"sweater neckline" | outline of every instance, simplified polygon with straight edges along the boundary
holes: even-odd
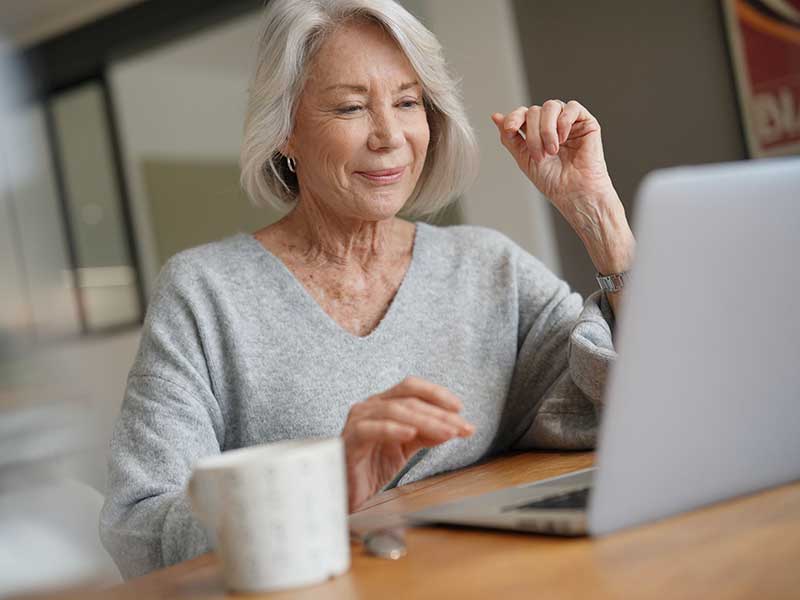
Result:
[[[408,288],[413,287],[421,254],[420,245],[423,236],[421,232],[425,225],[424,223],[415,223],[411,259],[398,289],[391,301],[387,310],[377,325],[365,336],[359,336],[352,333],[343,327],[330,316],[295,276],[283,261],[263,246],[252,234],[246,233],[238,234],[245,238],[245,242],[256,250],[260,256],[274,266],[280,276],[286,283],[286,289],[291,291],[304,306],[307,317],[317,322],[331,333],[352,343],[367,343],[382,338],[386,330],[392,327],[395,321],[399,319],[403,311],[406,296],[411,293]]]

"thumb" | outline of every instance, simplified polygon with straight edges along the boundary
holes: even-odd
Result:
[[[504,129],[505,116],[501,113],[493,113],[491,118],[498,130],[501,143],[513,157],[521,169],[525,170],[528,160],[528,148],[525,140],[519,132],[509,132]]]

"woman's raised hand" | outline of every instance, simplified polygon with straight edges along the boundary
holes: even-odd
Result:
[[[443,387],[416,377],[409,377],[390,389],[352,406],[342,433],[345,448],[350,512],[354,510],[391,480],[417,451],[424,447],[436,446],[454,438],[471,436],[475,429],[459,415],[463,403],[452,393]]]
[[[580,225],[581,214],[586,210],[591,210],[594,203],[618,200],[608,173],[603,152],[600,126],[596,118],[577,101],[548,100],[541,106],[521,107],[507,114],[495,113],[492,118],[500,133],[501,142],[511,154],[520,168],[531,181],[556,207],[572,226]]]
[[[491,116],[499,131],[502,143],[528,178],[556,207],[582,240],[597,270],[604,274],[619,273],[629,269],[633,259],[635,241],[627,221],[624,208],[611,182],[604,157],[599,123],[595,117],[577,101],[548,100],[541,106],[521,107],[507,114],[496,113]],[[610,297],[612,304],[616,309],[617,297]]]

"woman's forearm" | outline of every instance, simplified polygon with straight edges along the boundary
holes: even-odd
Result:
[[[632,265],[635,248],[635,240],[627,220],[623,206],[612,187],[609,192],[590,201],[575,204],[583,208],[569,219],[572,226],[583,243],[597,271],[601,274],[606,275],[628,271]],[[608,293],[609,302],[616,314],[623,292]]]

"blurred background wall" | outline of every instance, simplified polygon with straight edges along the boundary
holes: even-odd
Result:
[[[548,98],[579,99],[601,122],[606,160],[612,177],[630,219],[635,219],[635,191],[646,172],[660,167],[728,161],[746,158],[745,144],[738,112],[736,89],[727,46],[721,2],[716,0],[672,1],[605,0],[601,2],[561,2],[557,0],[513,0],[513,5],[522,44],[523,59],[532,102],[539,103]],[[584,294],[593,288],[594,269],[579,239],[553,209],[553,222],[564,277]]]
[[[248,80],[255,61],[255,46],[259,29],[258,8],[111,62],[109,69],[109,79],[120,128],[121,146],[134,221],[134,228],[143,272],[142,281],[148,294],[161,265],[178,244],[184,248],[230,234],[240,228],[254,231],[280,216],[275,212],[251,208],[238,183],[238,159],[245,111]],[[197,171],[204,185],[192,186],[193,169]],[[166,211],[180,216],[177,220],[166,217]]]

